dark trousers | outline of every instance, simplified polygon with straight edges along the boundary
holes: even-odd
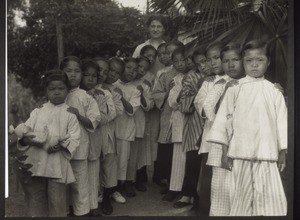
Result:
[[[182,188],[182,192],[183,196],[196,197],[198,196],[197,191],[197,186],[200,170],[201,163],[201,159],[202,157],[198,154],[198,150],[194,150],[192,151],[186,152],[186,158],[185,173],[184,180]]]
[[[173,148],[173,144],[164,144],[158,143],[157,156],[155,175],[156,178],[161,180],[163,179],[167,179],[169,183],[170,182],[171,170],[172,166]]]
[[[199,209],[201,213],[208,216],[209,214],[211,202],[210,200],[211,192],[212,169],[212,167],[207,165],[206,165],[208,157],[208,153],[204,153],[202,154],[201,155],[202,159],[201,160],[201,165],[200,172],[197,189],[199,197]]]

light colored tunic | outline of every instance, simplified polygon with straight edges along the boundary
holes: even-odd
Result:
[[[49,135],[47,141],[51,147],[59,143],[64,149],[55,153],[48,154],[47,149],[34,146],[28,146],[22,149],[26,151],[27,158],[24,162],[33,165],[30,169],[34,176],[53,178],[53,181],[67,184],[75,181],[74,175],[69,161],[76,151],[79,145],[80,131],[79,123],[75,115],[66,110],[70,107],[64,103],[59,105],[54,105],[49,102],[44,104],[42,108],[34,109],[31,113],[29,118],[25,123],[25,125],[31,127],[34,131],[43,132],[46,125],[48,127]],[[66,134],[70,134],[69,138],[63,141],[59,141],[68,135]]]
[[[233,158],[277,161],[279,151],[287,148],[287,109],[283,95],[272,83],[262,78],[258,79],[247,76],[239,80],[239,85],[232,87],[227,90],[208,138],[209,141],[215,142],[229,146],[228,156]]]
[[[140,93],[132,83],[133,82],[125,83],[120,80],[119,80],[113,84],[122,90],[124,99],[126,100],[132,105],[133,109],[133,113],[128,113],[124,108],[123,114],[119,117],[116,120],[116,137],[123,140],[132,141],[135,139],[136,131],[136,126],[134,120],[134,115],[138,109],[140,105]]]
[[[95,160],[100,157],[100,155],[101,151],[102,151],[104,155],[115,152],[115,148],[111,143],[113,138],[109,131],[110,130],[109,125],[109,124],[116,116],[116,111],[114,103],[112,98],[112,94],[107,90],[102,90],[101,85],[97,85],[95,88],[90,91],[90,92],[95,99],[98,105],[100,113],[101,113],[101,119],[99,125],[96,129],[95,132],[90,134],[91,142],[90,152],[88,160]],[[99,90],[103,92],[105,94],[97,94],[94,90]]]
[[[98,126],[99,122],[101,119],[100,114],[97,103],[93,97],[89,95],[83,90],[79,88],[76,88],[71,90],[67,96],[66,100],[66,104],[70,106],[78,109],[80,115],[84,117],[86,117],[90,120],[92,124],[94,129]],[[79,123],[81,130],[80,138],[80,142],[79,146],[74,154],[75,155],[71,158],[74,160],[84,160],[88,158],[90,141],[89,138],[89,133],[87,132],[92,132],[95,130],[90,130],[85,128],[81,123]]]
[[[170,83],[177,74],[176,70],[172,68],[169,72],[166,72],[161,75],[157,84],[153,89],[152,94],[156,107],[161,110],[160,121],[160,131],[158,139],[159,144],[160,143],[171,143],[170,128],[170,121],[172,110],[167,101],[169,91],[169,87]]]
[[[207,98],[209,93],[214,89],[216,82],[217,82],[223,78],[227,78],[229,76],[222,76],[216,75],[216,76],[213,82],[204,81],[196,97],[195,98],[194,104],[196,109],[201,117],[203,118],[203,111],[202,113],[203,109],[205,113],[204,106],[207,106],[207,103],[212,102],[208,99]],[[203,132],[201,146],[200,144],[199,154],[203,153],[207,153],[209,152],[211,143],[207,142],[207,135],[212,125],[212,121],[208,120],[205,120],[204,128]],[[212,108],[215,109],[216,106],[208,105]]]

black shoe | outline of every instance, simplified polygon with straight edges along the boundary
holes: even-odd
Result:
[[[162,201],[166,201],[171,202],[175,200],[179,195],[179,192],[171,191],[169,191],[162,199]]]
[[[124,185],[124,190],[127,197],[135,197],[136,195],[136,193],[134,189],[133,184],[131,181],[126,181]]]
[[[135,186],[136,190],[143,192],[146,192],[147,191],[147,187],[142,183],[144,182],[139,182],[141,181],[137,182],[136,181]]]
[[[107,200],[103,200],[102,205],[102,213],[105,215],[111,215],[113,211],[113,208],[109,199]]]
[[[98,209],[93,209],[91,210],[90,211],[89,216],[92,217],[98,217],[102,216]]]
[[[162,187],[165,187],[167,184],[162,181],[162,180],[154,178],[152,178],[152,181],[156,184]]]
[[[160,190],[160,194],[167,194],[169,191],[168,187],[166,186],[165,186]]]
[[[173,206],[175,208],[182,208],[187,206],[192,204],[191,203],[179,201],[178,201],[174,203]]]

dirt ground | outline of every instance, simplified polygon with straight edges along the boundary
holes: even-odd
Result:
[[[187,212],[192,206],[188,206],[180,209],[176,209],[172,207],[173,203],[165,202],[161,200],[163,196],[159,193],[160,187],[155,184],[151,181],[152,173],[152,167],[148,167],[148,174],[149,180],[147,184],[147,192],[137,192],[137,196],[133,198],[126,198],[127,202],[124,204],[120,204],[112,202],[114,209],[114,213],[110,216],[187,216]],[[5,199],[5,217],[22,217],[26,216],[26,205],[24,201],[24,197],[21,186],[16,182],[16,176],[10,168],[10,181],[9,198]]]

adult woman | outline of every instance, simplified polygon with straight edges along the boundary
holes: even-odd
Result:
[[[137,46],[132,56],[135,57],[139,56],[141,48],[145,46],[146,45],[152,45],[156,50],[160,44],[165,42],[163,38],[168,28],[167,20],[164,16],[157,14],[153,14],[155,15],[150,16],[147,21],[146,24],[150,37],[151,38],[147,40],[143,43]],[[158,59],[156,59],[156,61],[154,65],[151,70],[154,74],[160,69],[165,66],[160,63]]]
[[[158,14],[154,14],[148,18],[146,24],[150,37],[150,38],[143,43],[137,46],[132,56],[134,57],[138,57],[142,48],[147,45],[152,45],[156,50],[159,45],[165,42],[163,38],[168,29],[168,24],[167,19],[163,16]],[[149,111],[148,123],[151,128],[148,132],[145,136],[145,138],[149,137],[149,145],[146,145],[146,149],[142,153],[148,152],[147,155],[140,156],[141,160],[145,160],[143,158],[151,157],[151,161],[156,161],[157,153],[157,141],[159,129],[159,117],[160,111],[155,107]],[[155,62],[152,66],[150,70],[154,76],[150,86],[153,88],[154,80],[156,76],[157,71],[163,68],[165,66],[156,58]],[[137,179],[142,179],[147,180],[146,167],[147,166],[143,166],[142,168],[138,170],[137,175]],[[155,182],[157,178],[156,175],[157,173],[156,164],[155,165],[153,179]],[[150,151],[146,150],[150,148]],[[151,155],[148,153],[151,152]]]

